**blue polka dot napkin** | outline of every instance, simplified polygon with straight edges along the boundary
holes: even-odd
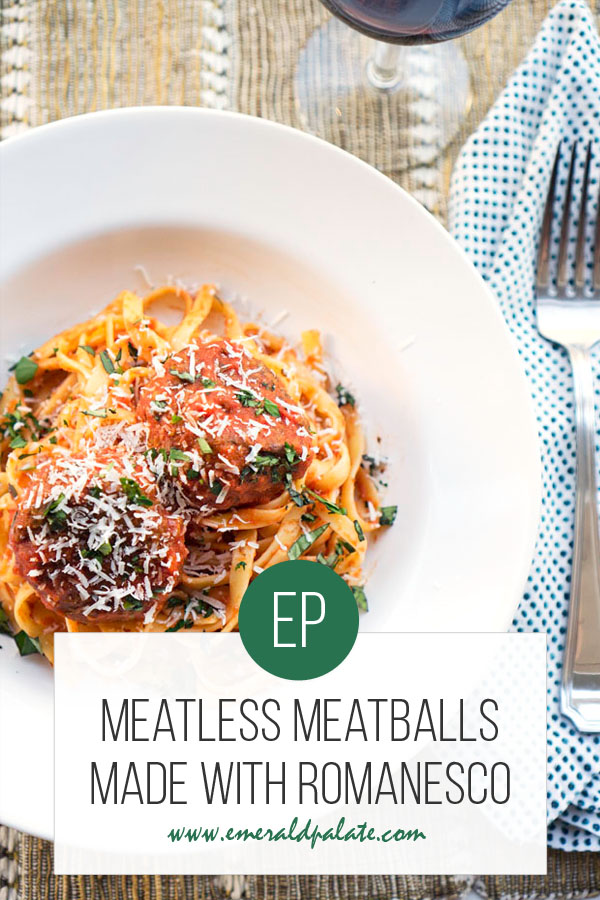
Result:
[[[560,714],[559,695],[563,647],[567,623],[573,531],[575,482],[575,452],[572,379],[566,352],[541,338],[536,329],[533,290],[538,236],[551,168],[559,141],[596,140],[594,176],[596,192],[600,170],[600,42],[589,7],[581,0],[561,0],[548,15],[534,46],[476,132],[469,138],[457,161],[451,186],[450,219],[452,232],[491,287],[517,343],[537,408],[544,478],[544,497],[536,555],[525,593],[513,625],[519,631],[544,631],[548,632],[548,845],[569,850],[600,850],[600,735],[582,735]]]

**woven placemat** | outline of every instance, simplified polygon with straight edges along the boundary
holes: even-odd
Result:
[[[298,56],[308,38],[328,17],[318,0],[20,0],[0,0],[0,133],[2,137],[69,115],[126,105],[177,104],[235,109],[301,127],[293,89]],[[180,877],[53,877],[51,843],[0,826],[0,900],[122,900],[189,900],[193,898],[242,897],[270,900],[307,900],[311,898],[395,898],[406,900],[461,897],[475,879],[440,877]],[[332,130],[327,137],[367,161],[404,186],[443,221],[450,172],[460,146],[478,124],[526,52],[551,4],[551,0],[515,0],[493,21],[459,41],[469,61],[473,87],[473,104],[459,134],[449,147],[436,146],[435,103],[425,104],[430,122],[420,106],[406,110],[402,122],[388,122],[378,138],[362,143],[352,121]],[[600,854],[549,852],[548,878],[495,877],[475,881],[477,891],[493,900],[511,900],[580,898],[600,894]],[[403,129],[408,138],[409,156],[398,169],[388,138],[394,127]]]

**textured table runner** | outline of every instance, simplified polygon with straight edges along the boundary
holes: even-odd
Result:
[[[116,106],[159,104],[182,104],[234,109],[301,127],[294,95],[294,76],[299,53],[313,30],[328,17],[318,0],[22,0],[0,0],[0,136],[7,137],[27,128],[66,116]],[[578,898],[600,894],[600,854],[549,852],[548,877],[490,877],[481,879],[453,877],[217,877],[53,877],[51,844],[0,826],[0,900],[126,900],[191,900],[196,898],[239,897],[290,900],[321,898],[397,898],[401,900],[460,898],[471,885],[489,899]],[[399,126],[409,139],[409,168],[395,169],[386,128],[368,144],[359,144],[352,122],[328,137],[394,178],[444,221],[450,175],[458,150],[480,122],[531,45],[552,3],[548,0],[514,0],[497,18],[459,41],[469,61],[474,89],[471,110],[453,144],[443,150],[438,144],[435,103],[409,106]]]

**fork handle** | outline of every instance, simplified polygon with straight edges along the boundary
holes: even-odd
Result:
[[[563,664],[561,703],[563,713],[570,718],[579,730],[586,732],[600,732],[600,538],[597,507],[598,499],[596,479],[595,448],[596,433],[592,363],[589,348],[572,345],[569,349],[574,379],[576,407],[575,413],[577,460],[574,546],[568,631]]]

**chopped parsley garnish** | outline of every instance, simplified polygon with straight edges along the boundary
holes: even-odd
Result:
[[[20,631],[13,636],[21,656],[25,656],[42,652],[39,639],[28,636],[25,631]]]
[[[11,413],[6,413],[0,423],[3,438],[10,438],[10,448],[13,449],[24,447],[29,441],[40,440],[46,434],[50,432],[47,423],[42,423],[30,412],[22,413],[18,411]]]
[[[215,387],[216,383],[212,379],[199,375],[195,375],[185,370],[181,371],[176,369],[170,369],[169,373],[180,380],[187,383],[192,384],[199,381],[205,388]]]
[[[195,376],[188,371],[180,371],[176,369],[169,369],[170,374],[178,378],[182,381],[189,383],[194,383],[196,380]]]
[[[14,369],[15,378],[20,385],[26,384],[34,378],[38,370],[38,365],[34,360],[29,357],[23,356],[17,363]]]
[[[338,383],[335,388],[337,396],[337,402],[340,407],[347,405],[354,407],[356,403],[354,396],[342,385]]]
[[[93,497],[97,499],[101,496],[101,490],[99,486],[95,485],[89,488],[89,494]]]
[[[243,390],[234,395],[243,407],[251,407],[256,409],[256,416],[265,413],[277,418],[281,418],[281,414],[278,406],[272,401],[266,398],[262,400],[258,398],[251,392],[247,390]]]
[[[213,483],[210,487],[210,492],[217,496],[221,493],[224,486],[218,479],[215,479]]]
[[[49,438],[49,443],[53,445],[57,444],[57,438],[54,436],[53,436]]]
[[[327,510],[333,514],[337,514],[346,515],[347,511],[346,508],[339,506],[324,498],[312,490],[307,488],[306,493],[313,498],[319,501]]]
[[[128,349],[130,354],[133,358],[137,358],[138,354],[138,350],[129,340],[128,342]]]
[[[280,418],[281,414],[278,406],[269,399],[264,399],[263,404],[262,404],[265,412],[273,417]]]
[[[162,412],[163,411],[167,408],[167,404],[166,400],[158,399],[152,401],[152,405],[158,410]]]
[[[105,408],[94,410],[83,410],[82,414],[89,417],[94,417],[106,419],[108,415],[108,410]]]
[[[52,531],[61,530],[65,525],[67,518],[67,510],[59,508],[65,499],[65,494],[61,493],[58,498],[49,502],[44,511],[43,518],[48,520]]]
[[[186,477],[190,480],[196,480],[200,478],[200,472],[197,470],[193,468],[189,468],[186,474]]]
[[[191,462],[191,457],[186,453],[175,448],[171,448],[169,452],[169,457],[171,461],[176,461]]]
[[[20,631],[14,634],[11,627],[9,618],[3,609],[0,606],[0,634],[4,634],[13,637],[21,656],[24,656],[36,653],[41,653],[41,647],[38,639],[30,637],[24,631]]]
[[[322,534],[326,531],[329,526],[326,524],[306,534],[302,534],[291,546],[288,551],[288,559],[293,560],[298,559],[311,545],[315,543]]]
[[[293,446],[286,442],[284,445],[285,456],[287,461],[290,466],[293,466],[299,462],[300,458]]]
[[[354,527],[358,537],[360,541],[364,541],[365,537],[364,532],[360,523],[358,520],[354,520]]]
[[[28,444],[20,435],[16,435],[12,440],[9,445],[10,449],[16,449],[24,447]]]
[[[113,362],[107,350],[105,348],[100,354],[100,359],[105,370],[109,374],[114,374],[116,370]]]
[[[249,390],[243,390],[238,392],[235,396],[242,406],[247,407],[258,407],[260,402]]]
[[[236,571],[242,569],[246,569],[247,565],[248,564],[244,561],[240,561],[236,564],[235,569]]]
[[[12,636],[12,631],[10,625],[10,621],[5,611],[0,606],[0,634]]]
[[[148,496],[144,494],[139,485],[133,478],[121,477],[120,480],[123,490],[129,501],[134,505],[138,505],[144,507],[149,507],[153,505],[153,501]]]
[[[301,515],[301,520],[307,522],[312,522],[316,521],[317,517],[314,514],[310,513],[305,513]]]
[[[396,504],[392,506],[381,507],[380,510],[379,524],[383,526],[389,526],[393,525],[396,518],[398,508]]]
[[[139,610],[143,608],[143,602],[136,598],[131,595],[127,595],[122,604],[123,605],[123,609],[128,611],[133,610]]]
[[[89,345],[80,345],[80,348],[86,352],[91,356],[93,357],[97,354],[96,353],[95,349]]]
[[[188,629],[192,627],[194,623],[192,619],[185,620],[181,619],[170,627],[166,629],[166,632],[175,632],[183,628]]]
[[[368,610],[368,603],[366,595],[363,586],[351,586],[351,589],[356,601],[358,607],[360,611],[367,612]]]
[[[214,453],[211,447],[206,438],[200,437],[202,438],[198,438],[198,444],[201,452],[206,455]]]
[[[173,424],[177,424],[183,421],[183,417],[177,414],[173,414],[171,417],[171,423]]]

